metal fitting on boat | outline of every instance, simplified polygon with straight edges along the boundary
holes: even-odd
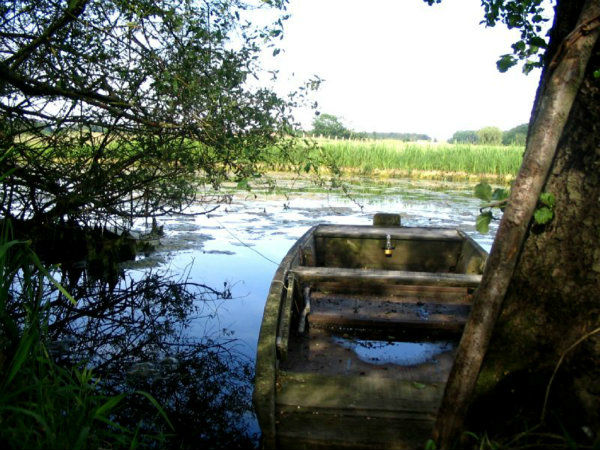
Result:
[[[386,245],[384,249],[384,253],[386,257],[391,257],[392,255],[392,251],[394,247],[392,245],[391,240],[391,236],[392,235],[388,234],[386,236]]]

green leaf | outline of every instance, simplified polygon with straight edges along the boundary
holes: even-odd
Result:
[[[529,41],[529,45],[534,47],[545,48],[547,47],[547,44],[545,40],[539,36],[533,36]]]
[[[528,60],[524,63],[522,71],[525,75],[529,74],[531,71],[538,67],[542,67],[539,61],[534,61]]]
[[[497,62],[497,67],[499,71],[503,73],[505,72],[510,68],[517,64],[517,61],[512,55],[508,54],[504,54]]]
[[[476,222],[476,228],[479,233],[484,234],[488,233],[489,229],[489,225],[493,217],[493,216],[490,210],[486,212],[482,213],[477,217]]]
[[[480,182],[475,188],[474,192],[476,197],[485,201],[488,202],[492,199],[492,189],[490,185],[486,182]]]
[[[70,301],[73,305],[77,305],[77,300],[75,300],[69,292],[57,281],[54,278],[47,270],[43,265],[35,252],[31,251],[30,253],[30,257],[33,263],[49,282],[50,282]]]
[[[44,431],[49,429],[48,423],[45,420],[43,416],[33,411],[21,407],[7,406],[9,405],[0,407],[0,411],[4,412],[5,411],[10,411],[29,416],[36,420]]]
[[[27,244],[27,241],[23,241],[11,240],[13,241],[6,242],[1,245],[0,246],[0,258],[3,258],[4,256],[10,248],[16,245],[25,244]]]
[[[537,14],[533,16],[531,20],[532,20],[533,23],[538,23],[546,21],[540,14]]]
[[[551,210],[555,205],[555,198],[553,194],[544,192],[545,193],[541,193],[539,200],[542,204],[550,208]]]
[[[596,79],[600,79],[600,69],[593,71],[593,74]]]
[[[554,215],[553,211],[549,208],[544,206],[536,210],[534,214],[534,219],[536,223],[542,225],[548,223],[554,216]]]
[[[121,394],[111,397],[104,403],[99,407],[96,410],[94,414],[94,419],[99,419],[99,418],[108,416],[113,409],[119,404],[126,395],[127,394]]]
[[[426,443],[424,449],[427,450],[437,450],[437,446],[435,441],[433,439],[429,439]]]
[[[427,386],[425,384],[414,381],[413,380],[412,385],[413,387],[417,389],[423,389]]]
[[[158,402],[152,395],[147,392],[139,390],[140,391],[136,391],[136,393],[143,396],[150,401],[150,402],[157,410],[172,430],[174,431],[175,429],[172,423],[169,419],[166,413],[159,403]]]
[[[8,375],[3,386],[4,390],[18,374],[20,369],[27,360],[31,349],[39,339],[39,335],[35,329],[31,328],[28,333],[27,333],[20,339],[18,347],[12,360]]]
[[[499,201],[507,199],[509,195],[509,191],[505,189],[500,188],[496,188],[493,193],[491,199],[494,201]]]
[[[526,45],[524,41],[521,40],[512,45],[513,49],[517,52],[518,51],[523,51],[526,49]]]

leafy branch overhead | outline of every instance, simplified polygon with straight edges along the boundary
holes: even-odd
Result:
[[[180,211],[197,198],[202,185],[218,186],[225,178],[244,179],[255,177],[271,152],[287,143],[281,140],[295,127],[290,110],[309,94],[310,87],[300,88],[291,98],[282,98],[267,88],[254,87],[250,81],[261,74],[259,55],[264,48],[273,47],[282,36],[288,0],[253,1],[235,0],[178,1],[112,0],[39,1],[17,0],[0,5],[0,146],[5,158],[0,158],[1,172],[11,174],[4,182],[9,187],[0,201],[0,215],[44,222],[69,221],[94,224],[116,217],[128,218]],[[264,22],[266,16],[269,26],[253,25]]]
[[[476,219],[476,227],[477,231],[483,234],[488,233],[490,224],[492,220],[500,220],[492,214],[495,207],[503,213],[508,203],[510,195],[510,190],[499,188],[493,189],[487,182],[483,181],[475,186],[474,192],[475,196],[485,202],[480,208],[480,213]],[[539,225],[544,225],[551,221],[554,217],[555,198],[553,194],[544,192],[540,196],[537,207],[534,213],[534,222]]]
[[[544,24],[550,20],[544,13],[543,0],[507,0],[503,1],[491,0],[482,0],[482,6],[484,10],[484,18],[481,23],[493,28],[498,22],[504,23],[508,29],[515,29],[520,31],[520,38],[511,45],[512,53],[508,53],[501,56],[497,63],[498,71],[503,72],[516,65],[519,61],[523,62],[523,71],[526,75],[535,68],[542,67],[542,58],[548,44],[545,36],[543,36]],[[424,0],[427,4],[441,3],[442,0]]]
[[[496,218],[494,217],[492,212],[493,208],[498,208],[503,212],[507,204],[510,192],[508,190],[501,188],[497,188],[493,190],[489,184],[485,182],[480,182],[475,188],[475,196],[485,202],[480,209],[480,214],[476,220],[476,228],[479,232],[484,234],[488,232],[491,221]]]

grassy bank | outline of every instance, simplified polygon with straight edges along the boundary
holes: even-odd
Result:
[[[301,146],[295,150],[299,159],[316,157],[318,153],[334,160],[344,173],[383,177],[406,176],[415,178],[448,179],[470,179],[483,177],[507,180],[514,178],[520,166],[524,148],[517,146],[467,145],[455,144],[430,144],[410,143],[393,140],[369,140],[363,141],[318,139],[316,148]],[[285,163],[276,161],[273,168],[277,170],[286,170]]]

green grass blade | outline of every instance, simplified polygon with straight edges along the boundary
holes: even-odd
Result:
[[[8,386],[19,372],[20,369],[28,359],[30,351],[34,344],[39,338],[38,334],[30,330],[30,332],[24,335],[22,339],[20,340],[19,345],[11,362],[11,365],[4,385],[4,389]]]
[[[143,396],[147,398],[151,403],[158,411],[167,423],[171,429],[172,430],[174,431],[175,429],[164,410],[158,402],[152,395],[147,392],[143,391],[136,391],[136,393]]]
[[[73,305],[77,305],[77,302],[59,282],[55,280],[49,272],[48,272],[34,252],[31,252],[31,258],[35,265],[49,282],[50,281]]]
[[[98,419],[102,417],[106,417],[108,413],[118,405],[127,394],[120,394],[110,398],[103,404],[99,407],[96,410],[93,417],[94,419]]]
[[[22,414],[31,417],[38,422],[43,429],[48,430],[49,428],[47,423],[43,417],[39,414],[35,412],[21,407],[12,406],[4,405],[6,406],[0,407],[0,411],[10,411]]]

